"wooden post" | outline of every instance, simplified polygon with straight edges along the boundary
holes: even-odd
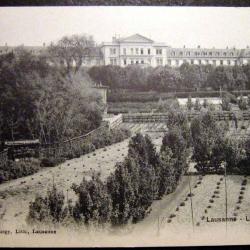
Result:
[[[192,197],[192,193],[190,181],[190,175],[188,175],[189,183],[190,198],[191,206],[191,213],[192,223],[193,233],[194,231],[194,225],[193,210]]]
[[[226,234],[227,232],[227,215],[228,211],[226,210],[228,210],[227,205],[227,184],[226,180],[227,174],[227,166],[226,165],[228,164],[225,163],[225,208],[226,222]]]

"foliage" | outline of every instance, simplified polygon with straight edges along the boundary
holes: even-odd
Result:
[[[170,98],[172,99],[162,100],[160,99],[158,103],[158,108],[157,106],[156,112],[165,113],[163,112],[168,112],[170,110],[175,109],[179,109],[180,107],[178,100],[175,98]]]
[[[40,166],[43,167],[53,167],[59,165],[59,164],[64,162],[65,160],[65,158],[57,157],[50,157],[46,158],[42,158],[41,161]]]
[[[247,110],[248,106],[247,108],[247,104],[248,104],[246,99],[241,95],[238,101],[238,105],[241,111],[242,110]]]
[[[192,159],[195,160],[196,164],[195,168],[200,172],[205,173],[218,173],[223,170],[221,165],[224,159],[224,134],[225,132],[223,128],[218,126],[212,115],[209,111],[205,113],[200,115],[192,120],[191,125],[191,134],[192,138],[193,152]]]
[[[195,111],[200,111],[202,106],[201,105],[199,100],[198,97],[195,101],[194,108]]]
[[[71,72],[75,72],[79,71],[85,59],[92,56],[92,52],[94,45],[94,41],[92,36],[84,35],[73,35],[71,36],[64,36],[55,44],[52,43],[48,48],[48,55],[51,62],[62,70],[67,74]]]
[[[72,217],[77,224],[93,225],[102,226],[109,223],[113,226],[119,226],[124,225],[130,222],[136,223],[144,218],[151,210],[150,208],[153,200],[161,198],[163,195],[174,191],[181,175],[186,171],[187,163],[186,144],[179,128],[175,127],[179,129],[173,131],[169,138],[167,145],[165,139],[165,146],[160,156],[157,151],[149,136],[145,136],[138,134],[131,138],[129,145],[128,155],[123,162],[117,163],[114,172],[107,178],[107,182],[102,181],[99,174],[93,174],[92,179],[88,181],[84,179],[80,185],[73,184],[72,188],[76,194],[77,198],[75,205],[69,205],[66,209],[63,201],[64,197],[59,195],[54,191],[56,199],[58,200],[58,207],[55,208],[55,203],[51,202],[51,197],[49,192],[45,198],[38,197],[30,206],[28,221],[33,223],[42,222],[63,223],[66,217]]]
[[[203,104],[203,106],[206,110],[209,106],[209,104],[207,99],[204,99]]]
[[[105,66],[95,66],[90,68],[88,72],[91,78],[97,82],[100,82],[108,86],[112,89],[132,89],[138,91],[156,91],[160,92],[191,91],[196,91],[200,89],[220,90],[220,88],[227,91],[249,89],[250,85],[250,70],[246,65],[242,66],[222,66],[214,67],[210,65],[192,65],[185,63],[178,67],[174,68],[167,66],[161,66],[154,68],[150,67],[142,68],[136,65],[130,65],[126,67],[122,67],[109,65]]]
[[[34,202],[31,203],[29,209],[29,213],[27,217],[27,221],[29,224],[46,223],[61,223],[67,215],[68,211],[69,210],[65,207],[64,200],[65,198],[62,192],[58,191],[55,185],[50,189],[48,189],[46,197],[44,199],[41,195],[36,197]]]
[[[246,150],[247,142],[244,143],[242,140],[230,139],[232,140],[227,140],[224,146],[225,156],[226,171],[230,174],[234,173],[239,174],[247,174],[250,172],[249,165],[249,159],[247,159],[247,155]]]
[[[0,171],[0,183],[10,180],[15,179],[26,176],[31,175],[39,171],[40,169],[40,164],[39,160],[31,158],[32,159],[27,160],[23,160],[17,161],[19,162],[9,160],[6,165],[0,165],[1,166]]]
[[[119,129],[121,128],[113,129],[109,130],[109,129],[105,127],[100,129],[102,130],[98,131],[94,131],[89,138],[80,143],[71,143],[69,147],[65,147],[63,151],[60,156],[56,156],[52,154],[46,156],[41,159],[41,166],[44,167],[53,167],[63,162],[67,159],[71,159],[80,157],[80,156],[94,151],[94,150],[120,142],[130,137],[130,131],[125,129]]]
[[[174,185],[176,188],[178,181],[179,181],[181,176],[186,173],[188,166],[187,162],[188,152],[188,143],[183,134],[181,127],[176,126],[174,127],[170,127],[169,130],[164,136],[162,141],[161,152],[165,152],[165,154],[169,154],[172,155],[172,162],[174,159],[174,174],[173,174],[175,182],[174,181]]]
[[[226,96],[223,96],[222,99],[221,107],[223,111],[230,111],[231,109],[230,99]]]
[[[190,94],[187,100],[187,105],[186,103],[187,106],[187,108],[190,112],[192,109],[193,105],[192,100]]]
[[[110,221],[111,211],[111,200],[107,192],[107,188],[101,180],[99,174],[94,174],[91,180],[87,182],[84,178],[82,182],[79,186],[73,184],[73,189],[78,197],[78,199],[73,209],[73,215],[74,219],[78,222],[82,220],[86,224],[97,222],[98,224],[102,224],[106,223]]]
[[[75,74],[69,73],[63,76],[60,69],[49,65],[46,55],[35,56],[21,47],[16,49],[13,53],[0,56],[0,80],[1,84],[0,89],[0,97],[1,115],[3,118],[1,122],[1,140],[13,140],[38,138],[41,142],[50,143],[67,139],[87,132],[99,126],[101,121],[101,113],[102,107],[101,98],[94,93],[90,88],[91,81],[86,76],[86,72],[82,71]]]

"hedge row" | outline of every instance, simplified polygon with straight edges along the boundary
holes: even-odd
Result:
[[[110,91],[108,94],[108,102],[115,102],[113,103],[120,102],[152,102],[159,101],[159,99],[163,99],[162,100],[176,97],[177,98],[187,98],[190,96],[193,98],[205,98],[220,97],[220,93],[219,91],[208,91],[186,92],[157,92],[153,91],[149,92],[141,92],[121,90],[119,91]],[[236,96],[245,95],[249,95],[250,91],[245,90],[242,91],[232,91],[231,93]],[[220,92],[224,94],[228,92],[225,91]]]

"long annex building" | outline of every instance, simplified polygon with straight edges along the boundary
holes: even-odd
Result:
[[[162,43],[156,42],[139,34],[135,34],[125,38],[121,38],[113,37],[111,42],[104,42],[92,49],[93,53],[89,56],[84,58],[83,62],[83,66],[116,65],[123,67],[136,64],[145,67],[150,66],[155,67],[168,65],[176,68],[184,63],[199,65],[211,65],[218,66],[222,65],[227,66],[241,65],[250,64],[250,48],[248,47],[244,49],[228,48],[221,49],[213,48],[203,48],[199,46],[196,48],[174,48]],[[33,53],[38,54],[46,49],[45,43],[43,46],[23,46]],[[13,51],[14,47],[9,47],[6,45],[0,47],[0,54],[1,54]]]

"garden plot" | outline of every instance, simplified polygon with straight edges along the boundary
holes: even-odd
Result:
[[[121,127],[131,130],[133,132],[138,132],[138,129],[141,133],[145,133],[164,132],[162,131],[167,130],[167,125],[164,123],[156,122],[158,123],[153,122],[141,123],[133,123],[125,122],[127,123],[122,123]]]
[[[95,151],[78,158],[70,160],[58,166],[51,168],[45,168],[41,171],[33,175],[10,181],[0,185],[0,217],[2,222],[2,226],[6,224],[19,225],[25,224],[25,220],[28,210],[29,202],[33,201],[37,194],[45,194],[48,187],[52,187],[53,181],[59,189],[64,191],[66,199],[75,199],[74,193],[70,188],[73,183],[79,184],[82,181],[83,177],[90,178],[94,170],[95,171],[100,171],[101,175],[101,178],[105,179],[114,170],[115,162],[123,161],[127,153],[129,140],[124,141]]]
[[[25,225],[25,219],[28,211],[29,203],[34,200],[37,194],[41,194],[44,195],[49,187],[52,187],[53,183],[55,183],[59,190],[64,192],[66,200],[69,199],[75,200],[76,197],[71,187],[73,183],[79,184],[83,178],[89,179],[94,171],[99,171],[103,180],[107,178],[114,169],[116,163],[123,161],[127,154],[128,150],[128,145],[129,139],[124,141],[95,151],[75,159],[70,160],[58,166],[51,168],[45,168],[36,174],[10,181],[0,185],[0,217],[2,222],[1,226],[8,225]],[[153,140],[156,145],[160,144],[161,140],[159,136],[153,136]]]
[[[154,228],[154,234],[159,230],[161,235],[169,235],[171,233],[175,234],[181,231],[192,233],[193,231],[196,233],[207,233],[214,229],[219,229],[226,233],[226,222],[211,222],[212,218],[226,218],[225,187],[225,178],[221,175],[207,175],[205,176],[184,176],[177,189],[174,193],[165,196],[162,200],[153,202],[152,211],[146,219],[135,226],[135,231],[140,230],[144,230],[145,233],[150,232],[152,233],[152,228]],[[227,178],[227,218],[236,218],[237,222],[227,222],[227,231],[232,233],[237,231],[240,228],[244,228],[245,232],[250,232],[249,222],[245,221],[247,215],[250,221],[250,202],[249,200],[250,190],[249,186],[250,182],[250,177],[239,175],[229,175]],[[192,221],[192,215],[190,194],[189,185],[189,180],[192,192],[193,224]]]

